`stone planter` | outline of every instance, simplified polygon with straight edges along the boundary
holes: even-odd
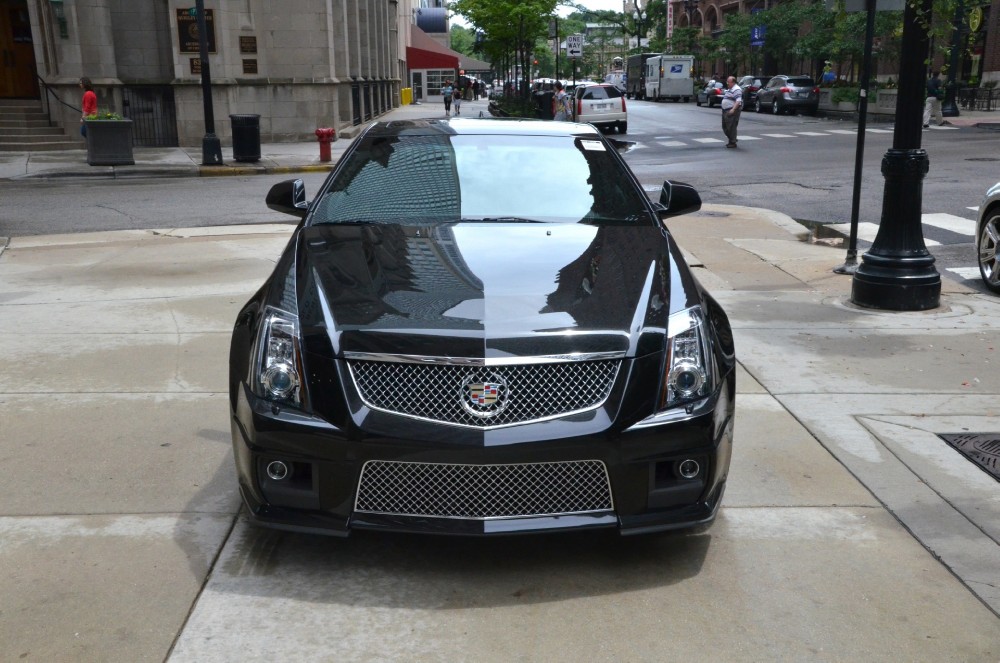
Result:
[[[132,120],[128,119],[121,120],[85,120],[87,131],[87,161],[89,165],[95,166],[134,165],[131,131],[132,127]]]
[[[833,90],[830,88],[821,88],[818,109],[824,111],[853,112],[857,110],[857,104],[853,102],[832,102],[832,96]]]
[[[894,114],[895,112],[898,95],[898,89],[892,88],[884,88],[878,90],[876,100],[874,105],[877,112],[883,113]]]

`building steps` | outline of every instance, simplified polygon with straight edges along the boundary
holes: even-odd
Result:
[[[40,100],[0,99],[0,152],[77,150],[85,148],[83,144],[69,136],[62,127],[51,126]]]

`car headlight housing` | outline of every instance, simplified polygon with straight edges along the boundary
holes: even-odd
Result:
[[[265,308],[258,334],[255,368],[252,379],[254,391],[260,396],[275,401],[291,404],[300,407],[302,403],[301,382],[302,369],[298,317],[294,314],[267,305]]]
[[[716,379],[716,371],[714,357],[711,351],[706,320],[701,307],[692,307],[670,315],[668,323],[667,355],[664,364],[664,375],[660,409],[665,410],[706,397],[714,391]]]

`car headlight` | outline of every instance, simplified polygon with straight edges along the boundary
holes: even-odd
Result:
[[[664,365],[663,392],[661,396],[661,409],[669,409],[690,401],[705,397],[713,392],[716,379],[714,359],[710,347],[706,320],[700,307],[692,307],[670,315],[667,328],[668,336],[667,356]]]
[[[298,316],[269,306],[265,310],[258,334],[255,370],[253,374],[253,386],[256,393],[265,398],[301,406],[301,355],[299,345],[299,333]]]

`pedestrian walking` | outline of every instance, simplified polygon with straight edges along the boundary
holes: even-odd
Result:
[[[451,108],[453,92],[453,88],[450,80],[446,80],[441,89],[441,93],[443,98],[445,108],[446,116],[449,116]]]
[[[459,86],[455,86],[453,90],[452,97],[454,107],[456,116],[460,115],[460,112],[462,100],[462,91]]]
[[[931,77],[927,82],[927,92],[923,117],[923,127],[927,129],[933,116],[936,125],[940,126],[944,124],[941,108],[941,100],[944,95],[944,91],[941,85],[940,75],[940,71],[934,71]]]
[[[79,82],[80,88],[84,90],[82,98],[82,109],[80,133],[83,137],[87,137],[87,130],[84,121],[89,116],[97,114],[97,98],[91,80],[86,77],[82,77]]]
[[[569,95],[565,92],[563,82],[557,81],[554,86],[555,90],[555,94],[553,98],[553,119],[556,121],[569,121]]]
[[[727,87],[721,103],[722,113],[722,129],[728,140],[726,148],[737,148],[737,129],[742,109],[742,89],[737,85],[735,77],[729,76],[726,81]]]

